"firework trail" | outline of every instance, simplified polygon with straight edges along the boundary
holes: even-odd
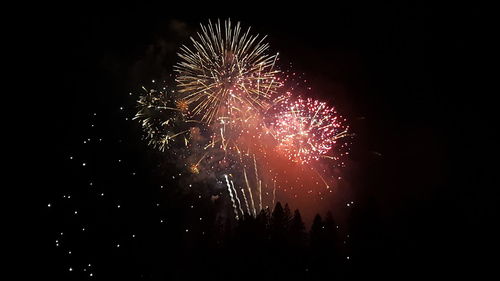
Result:
[[[262,204],[261,187],[261,181],[258,176],[257,161],[256,163],[255,153],[253,156],[254,167],[256,180],[257,190],[258,190],[259,202],[259,211],[263,210],[262,209]]]
[[[229,193],[233,208],[235,215],[236,220],[240,220],[239,219],[237,208],[232,192],[229,180],[227,175],[224,175],[226,181],[228,192]]]
[[[274,208],[276,193],[276,181],[273,180],[274,185],[273,188],[273,196],[271,208]]]
[[[240,190],[244,199],[244,200],[247,210],[248,215],[252,215],[248,201],[246,196],[245,191],[243,187],[241,187]]]
[[[246,170],[245,168],[244,170],[244,176],[246,184],[250,198],[250,201],[251,203],[254,216],[255,218],[256,216],[256,212],[255,205],[251,189],[249,184],[247,175]]]
[[[231,185],[233,192],[235,195],[236,201],[237,199],[239,209],[242,215],[243,216],[244,216],[244,212],[242,208],[242,205],[237,192],[234,186],[234,183],[232,179],[231,182],[230,180],[231,184]]]
[[[315,172],[325,185],[326,188],[329,189],[330,189],[330,186],[329,185],[323,177],[316,169],[312,168],[311,170],[313,170]]]

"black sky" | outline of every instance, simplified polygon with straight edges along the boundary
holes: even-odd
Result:
[[[126,94],[143,82],[169,74],[176,60],[175,51],[197,28],[200,21],[230,18],[252,26],[256,32],[268,35],[273,50],[280,52],[282,62],[292,61],[296,70],[304,73],[320,98],[335,102],[336,107],[347,114],[357,135],[352,151],[352,161],[357,166],[352,192],[362,208],[380,214],[381,233],[388,251],[396,252],[403,257],[415,256],[430,259],[437,268],[447,268],[445,261],[481,265],[489,247],[494,214],[498,208],[494,193],[498,180],[494,177],[492,139],[496,129],[493,125],[494,115],[493,90],[488,88],[489,75],[490,23],[480,9],[463,4],[437,6],[421,3],[347,4],[342,1],[330,5],[299,2],[276,6],[260,3],[260,8],[244,3],[207,8],[188,3],[185,7],[171,5],[101,8],[97,7],[68,7],[42,18],[43,28],[33,28],[33,50],[41,60],[33,66],[31,74],[44,77],[44,88],[34,91],[35,99],[43,101],[43,125],[37,129],[45,136],[43,157],[50,160],[44,178],[51,182],[63,183],[69,181],[66,175],[55,172],[65,165],[56,160],[65,157],[73,139],[80,137],[79,128],[87,122],[88,113],[94,111],[106,112],[127,101]],[[49,186],[43,190],[41,198],[48,200],[53,195]]]

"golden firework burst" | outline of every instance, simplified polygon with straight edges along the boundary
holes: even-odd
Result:
[[[201,25],[201,33],[197,33],[197,38],[191,38],[192,47],[182,46],[178,54],[181,60],[174,68],[177,73],[176,80],[181,98],[192,110],[192,114],[204,122],[209,123],[221,118],[228,118],[234,120],[242,117],[242,112],[248,113],[250,107],[257,110],[266,107],[271,96],[281,84],[276,75],[279,71],[274,66],[279,54],[268,54],[269,44],[264,42],[267,36],[250,35],[250,27],[243,33],[239,22],[233,27],[230,20],[225,20],[223,27],[220,22],[213,24],[209,21],[208,26]]]

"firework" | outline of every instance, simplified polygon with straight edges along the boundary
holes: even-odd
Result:
[[[336,112],[334,108],[323,102],[309,98],[294,97],[291,93],[301,92],[305,94],[302,83],[306,81],[300,73],[290,72],[281,73],[275,66],[279,54],[271,54],[264,37],[250,34],[250,28],[243,31],[238,22],[235,26],[228,20],[221,24],[220,20],[213,24],[201,25],[201,31],[192,41],[190,46],[182,46],[179,52],[180,61],[174,66],[176,89],[144,90],[138,101],[139,110],[135,117],[140,121],[150,145],[171,155],[176,164],[187,171],[187,181],[202,181],[207,189],[215,183],[218,187],[212,190],[218,196],[221,189],[226,191],[236,220],[248,215],[254,217],[265,208],[284,198],[290,199],[315,194],[322,200],[327,189],[330,194],[340,180],[338,168],[344,165],[339,159],[346,154],[347,144],[344,138],[351,135],[345,119]],[[299,165],[290,165],[292,161]]]
[[[309,163],[313,160],[318,160],[323,157],[329,157],[328,154],[335,145],[337,140],[348,135],[348,126],[343,126],[344,118],[337,113],[333,107],[329,107],[325,102],[321,102],[310,98],[304,99],[301,98],[293,99],[289,93],[286,97],[280,99],[276,106],[278,110],[271,125],[274,129],[274,136],[278,142],[277,146],[277,150],[283,153],[292,161],[304,164]]]
[[[184,104],[192,108],[192,115],[204,122],[211,123],[216,120],[229,120],[246,119],[249,113],[266,107],[271,96],[281,84],[275,76],[279,71],[274,67],[279,54],[268,54],[269,44],[264,43],[266,36],[250,35],[250,27],[243,33],[239,22],[233,27],[230,20],[225,20],[223,27],[220,22],[213,24],[209,21],[208,26],[201,25],[201,33],[197,33],[197,38],[191,38],[193,47],[182,46],[178,54],[181,60],[174,68],[177,73],[176,81]]]
[[[186,144],[189,131],[189,127],[186,122],[183,109],[178,106],[179,102],[175,99],[173,91],[168,91],[166,87],[159,90],[155,89],[148,90],[142,86],[143,91],[139,97],[138,102],[138,111],[133,119],[139,121],[148,140],[148,144],[164,152],[177,138],[183,138],[180,142]]]

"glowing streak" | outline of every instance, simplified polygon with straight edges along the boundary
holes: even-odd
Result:
[[[253,214],[254,212],[254,217],[256,217],[256,211],[253,197],[252,192],[248,181],[247,172],[246,174],[246,169],[244,169],[244,176],[247,187],[248,192],[250,196],[250,201],[252,206]]]
[[[261,187],[261,181],[259,180],[257,167],[255,155],[254,153],[253,156],[254,166],[256,181],[258,191],[259,199],[259,211],[263,210],[262,209],[262,204]]]
[[[228,192],[229,193],[233,208],[235,215],[236,220],[240,220],[239,219],[238,213],[236,205],[232,192],[228,177],[226,174],[224,175],[226,180]]]
[[[262,209],[262,182],[263,181],[259,180],[258,190],[259,196],[259,206],[261,212]]]
[[[250,208],[245,192],[244,188],[240,188],[240,190],[243,196],[245,203],[247,209],[248,215],[252,215]]]
[[[323,177],[321,175],[316,169],[312,168],[310,169],[316,172],[316,173],[323,182],[328,190],[330,187]]]
[[[234,184],[233,180],[229,181],[231,182],[232,189],[234,194],[235,194],[235,197],[238,203],[238,206],[242,216],[244,216],[244,212],[242,208],[241,202],[239,198],[238,194],[234,186]]]
[[[209,152],[206,152],[200,159],[196,164],[197,167],[200,163],[206,156]]]
[[[273,190],[273,194],[272,205],[271,207],[274,211],[275,198],[276,192],[275,194],[276,190],[276,181],[272,181],[274,182]]]
[[[169,136],[169,139],[172,139],[182,134],[189,132],[189,130],[185,130],[185,131],[180,132],[173,135]]]

